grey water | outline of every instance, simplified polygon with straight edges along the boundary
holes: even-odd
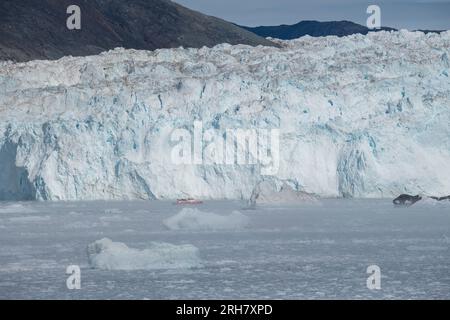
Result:
[[[169,202],[150,201],[90,202],[0,202],[0,299],[446,299],[450,298],[450,205],[425,203],[407,208],[395,208],[390,200],[349,200],[323,199],[319,205],[277,206],[258,206],[253,210],[245,210],[245,203],[237,201],[214,201],[195,207],[201,211],[227,215],[236,210],[248,217],[249,223],[244,228],[225,230],[170,230],[163,224],[164,220],[180,212],[184,208]],[[89,263],[86,251],[87,245],[102,238],[124,243],[131,248],[145,249],[153,242],[194,245],[198,249],[202,265],[189,269],[138,270],[132,271],[95,269]],[[81,270],[79,290],[68,290],[66,268],[70,265],[79,265]],[[372,290],[367,287],[367,268],[373,265],[379,266],[381,273],[381,290]]]

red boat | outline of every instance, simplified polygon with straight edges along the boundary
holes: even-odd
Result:
[[[190,198],[186,199],[178,199],[176,203],[178,205],[195,205],[204,203],[202,201]]]

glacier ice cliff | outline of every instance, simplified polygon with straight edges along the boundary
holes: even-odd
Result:
[[[118,49],[95,56],[77,58],[65,57],[57,61],[33,61],[25,63],[0,62],[0,200],[172,199],[187,196],[206,199],[248,199],[256,185],[263,180],[289,185],[296,190],[328,197],[390,197],[401,193],[450,194],[450,31],[440,34],[400,31],[343,37],[304,38],[279,42],[282,48],[221,45],[211,48],[144,51]],[[263,177],[254,165],[176,165],[171,162],[171,132],[176,128],[191,128],[194,121],[202,121],[205,128],[256,128],[280,130],[280,167],[276,175]]]

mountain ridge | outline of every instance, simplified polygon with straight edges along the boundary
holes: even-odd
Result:
[[[214,46],[221,43],[275,46],[275,44],[229,22],[191,10],[169,0],[130,0],[126,1],[114,0],[1,0],[0,5],[0,60],[11,60],[20,62],[38,59],[58,59],[66,55],[79,56],[93,55],[119,47],[130,49],[139,49],[152,50],[161,48]],[[78,5],[81,9],[81,30],[69,30],[66,26],[66,21],[69,16],[66,11],[70,5]]]
[[[291,40],[308,35],[313,37],[330,36],[336,36],[340,37],[355,34],[361,34],[365,35],[370,32],[387,31],[397,31],[397,29],[389,27],[382,27],[378,29],[370,29],[365,26],[347,20],[335,21],[304,20],[292,25],[285,24],[274,26],[263,26],[251,27],[239,25],[241,27],[262,37],[268,38],[267,37],[280,39],[283,40]],[[439,30],[416,30],[426,33],[432,32],[439,33],[443,31]]]

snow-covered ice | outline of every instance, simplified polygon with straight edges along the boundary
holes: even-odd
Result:
[[[247,216],[238,211],[233,211],[232,213],[225,215],[221,215],[210,212],[205,212],[195,208],[183,208],[180,212],[164,221],[165,226],[171,230],[235,230],[244,228],[249,224],[249,220]]]
[[[152,243],[148,248],[141,250],[130,248],[125,244],[120,242],[114,242],[107,238],[103,238],[88,245],[87,251],[90,265],[94,268],[109,270],[141,270],[164,269],[182,269],[191,268],[201,265],[198,249],[191,245],[175,245],[167,243]]]
[[[91,57],[66,57],[56,61],[35,61],[19,64],[1,62],[0,70],[0,199],[7,200],[177,199],[186,196],[205,199],[249,199],[253,189],[262,179],[259,169],[252,166],[202,165],[174,165],[170,160],[172,145],[170,141],[171,132],[179,127],[191,130],[195,120],[202,121],[205,129],[280,129],[280,169],[271,179],[277,183],[286,183],[296,190],[323,196],[371,197],[382,198],[396,196],[402,193],[437,195],[450,195],[450,60],[450,31],[439,34],[401,31],[374,33],[344,37],[301,38],[297,40],[280,42],[283,48],[219,45],[213,48],[140,51],[119,49]]]
[[[249,223],[244,230],[168,230],[164,224],[165,220],[178,214],[181,209],[170,202],[67,202],[47,203],[39,202],[27,204],[34,211],[32,216],[50,217],[40,222],[10,219],[31,215],[18,212],[2,213],[0,217],[0,299],[24,298],[97,299],[194,299],[198,298],[233,299],[359,298],[366,299],[450,299],[450,214],[447,205],[424,204],[407,208],[396,208],[390,200],[333,200],[321,199],[322,206],[301,205],[291,206],[257,206],[252,210],[242,210],[247,202],[219,201],[205,202],[198,210],[225,216],[234,211],[241,211],[248,217]],[[180,248],[193,246],[198,249],[200,265],[190,268],[133,270],[108,270],[92,268],[86,253],[87,246],[104,237],[114,240],[112,253],[121,267],[136,263],[154,266],[157,259],[167,259],[166,252],[156,257],[142,253],[154,243],[166,243]],[[373,292],[366,287],[367,267],[375,264],[380,266],[382,275],[381,290]],[[68,290],[66,286],[66,267],[78,264],[81,268],[81,290]],[[127,219],[102,221],[106,211],[119,212]],[[186,252],[182,249],[176,259],[186,259]]]

